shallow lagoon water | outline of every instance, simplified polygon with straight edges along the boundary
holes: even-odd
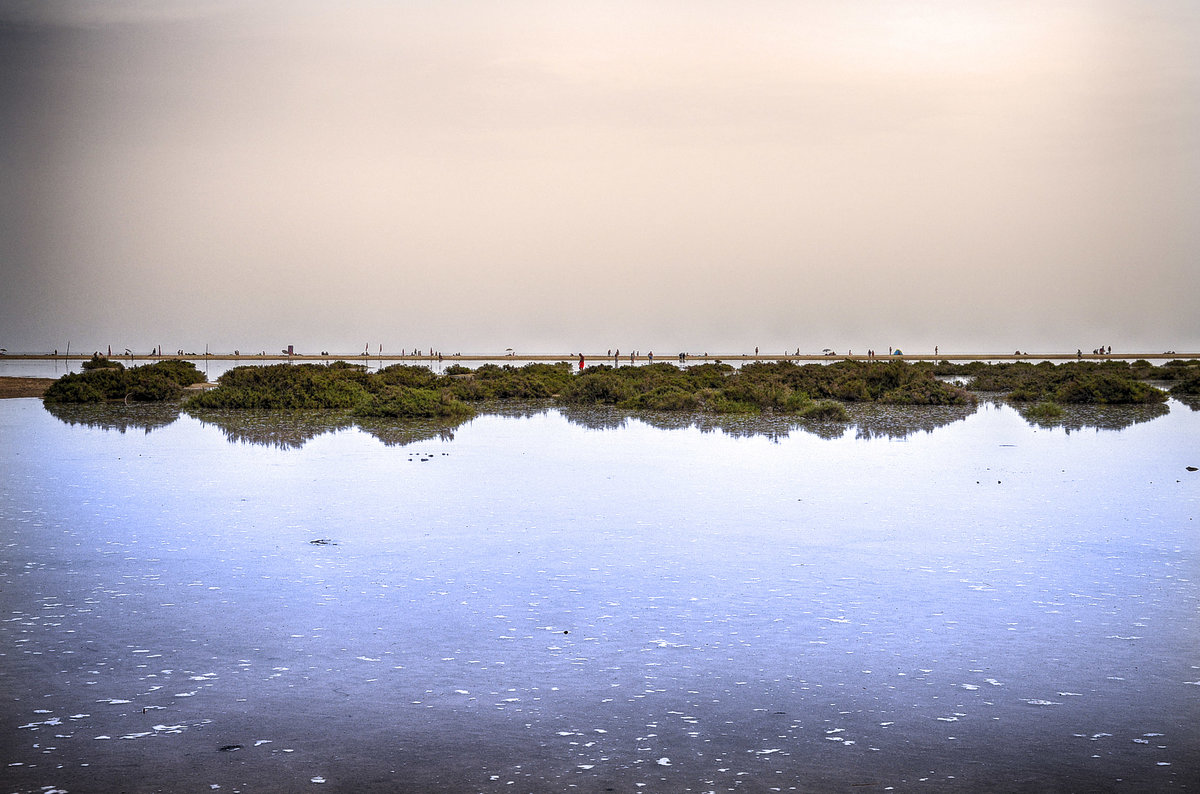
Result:
[[[360,426],[313,415],[215,414],[197,418],[154,407],[46,411],[38,400],[0,401],[0,534],[2,778],[6,790],[465,791],[1187,790],[1200,773],[1200,498],[1200,415],[1174,400],[1164,409],[1072,411],[1065,426],[1037,427],[1001,403],[975,409],[858,409],[852,426],[519,408],[449,427],[425,424]]]

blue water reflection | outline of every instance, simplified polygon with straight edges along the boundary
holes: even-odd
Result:
[[[0,401],[2,562],[6,772],[11,788],[296,790],[319,780],[344,790],[479,791],[718,791],[886,789],[1183,790],[1200,770],[1200,687],[1197,508],[1200,416],[1172,401],[1169,412],[1094,412],[1062,427],[1039,428],[1002,403],[962,411],[866,409],[850,424],[824,427],[524,408],[480,416],[455,427],[325,425],[311,417],[209,416],[48,412],[35,400]]]

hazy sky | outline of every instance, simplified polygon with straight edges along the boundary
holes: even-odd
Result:
[[[276,350],[291,342],[304,352],[435,347],[447,352],[706,351],[877,349],[995,351],[1200,349],[1200,4],[1192,0],[847,0],[771,2],[519,2],[163,0],[0,0],[0,345],[12,351],[71,349]]]

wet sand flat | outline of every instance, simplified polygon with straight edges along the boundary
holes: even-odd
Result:
[[[7,398],[18,398],[41,397],[54,379],[50,378],[26,377],[0,377],[0,399]]]

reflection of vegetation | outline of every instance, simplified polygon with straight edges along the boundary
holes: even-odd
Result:
[[[609,406],[595,406],[586,408],[566,406],[558,409],[559,413],[571,423],[592,430],[613,430],[625,427],[629,416],[629,412],[618,410]],[[682,422],[689,417],[681,415],[677,418]]]
[[[1170,412],[1166,405],[1156,403],[1144,405],[1069,405],[1060,407],[1061,413],[1058,417],[1031,413],[1029,408],[1020,408],[1021,415],[1031,424],[1043,428],[1062,428],[1068,432],[1086,429],[1120,430],[1140,423],[1149,422]]]
[[[244,443],[275,447],[281,449],[299,449],[311,439],[323,434],[351,427],[353,423],[344,412],[316,410],[283,411],[271,410],[199,410],[188,408],[189,415],[203,423],[217,427],[231,443]]]
[[[831,400],[821,400],[800,411],[800,416],[805,419],[822,421],[843,422],[849,421],[850,417],[846,409],[841,403]]]
[[[50,385],[43,396],[44,404],[93,403],[121,400],[125,401],[156,402],[178,399],[185,386],[206,381],[204,375],[189,361],[169,360],[127,369],[118,363],[94,358],[82,372],[66,374]]]
[[[781,414],[722,414],[638,411],[627,411],[612,406],[568,407],[558,408],[559,413],[571,423],[592,429],[607,430],[623,428],[632,419],[663,430],[697,429],[704,433],[719,432],[732,437],[764,437],[776,441],[786,438],[796,431],[808,433],[827,439],[842,438],[850,426],[856,426],[857,438],[902,438],[919,431],[927,432],[967,417],[976,411],[976,406],[895,406],[868,404],[852,405],[847,412],[849,421],[813,419]]]
[[[928,406],[918,407],[896,406],[883,406],[866,404],[851,407],[851,421],[855,427],[855,434],[857,439],[904,439],[919,432],[930,433],[939,428],[964,419],[975,413],[977,406]]]
[[[128,405],[107,403],[95,404],[51,404],[46,405],[47,410],[58,419],[66,424],[124,432],[128,430],[142,430],[146,433],[169,425],[176,421],[179,415],[178,406],[173,404],[143,404]]]
[[[1022,415],[1027,419],[1040,421],[1051,422],[1062,418],[1064,414],[1064,409],[1057,403],[1050,401],[1042,401],[1035,404],[1027,406],[1021,410]]]
[[[454,428],[466,420],[413,419],[397,420],[384,418],[358,419],[343,411],[315,410],[284,411],[274,410],[201,410],[189,409],[188,413],[203,423],[217,427],[231,443],[245,443],[269,446],[281,449],[298,449],[317,436],[350,428],[355,426],[389,446],[401,446],[434,439],[452,440]]]
[[[418,419],[406,421],[402,423],[385,421],[358,420],[357,425],[362,431],[373,436],[387,446],[405,446],[415,443],[432,440],[450,441],[454,439],[454,429],[466,419],[461,419],[451,423],[441,419]]]
[[[1172,394],[1172,397],[1177,401],[1188,407],[1193,411],[1200,411],[1200,396],[1180,395]]]
[[[857,439],[903,439],[920,432],[928,433],[972,415],[978,406],[900,406],[872,403],[837,404],[847,415],[846,419],[825,420],[778,413],[740,413],[718,414],[700,412],[632,411],[612,406],[556,406],[550,401],[491,401],[480,405],[481,414],[524,419],[554,408],[570,423],[595,430],[618,430],[634,420],[662,430],[696,429],[704,433],[719,432],[732,437],[763,437],[778,441],[798,431],[827,439],[843,438],[851,427]],[[356,427],[389,446],[403,446],[430,440],[452,441],[456,430],[466,419],[401,419],[357,417],[346,411],[316,410],[201,410],[189,408],[188,413],[200,422],[218,428],[230,442],[264,445],[284,449],[299,449],[318,435]],[[1121,406],[1103,405],[1074,405],[1047,407],[1034,404],[1018,408],[1029,423],[1044,428],[1062,428],[1069,432],[1088,428],[1117,430],[1167,414],[1168,408],[1161,404]],[[46,405],[51,414],[65,423],[122,431],[141,428],[147,432],[173,423],[180,413],[176,404],[106,404],[94,405]],[[1192,407],[1200,409],[1200,399]]]

